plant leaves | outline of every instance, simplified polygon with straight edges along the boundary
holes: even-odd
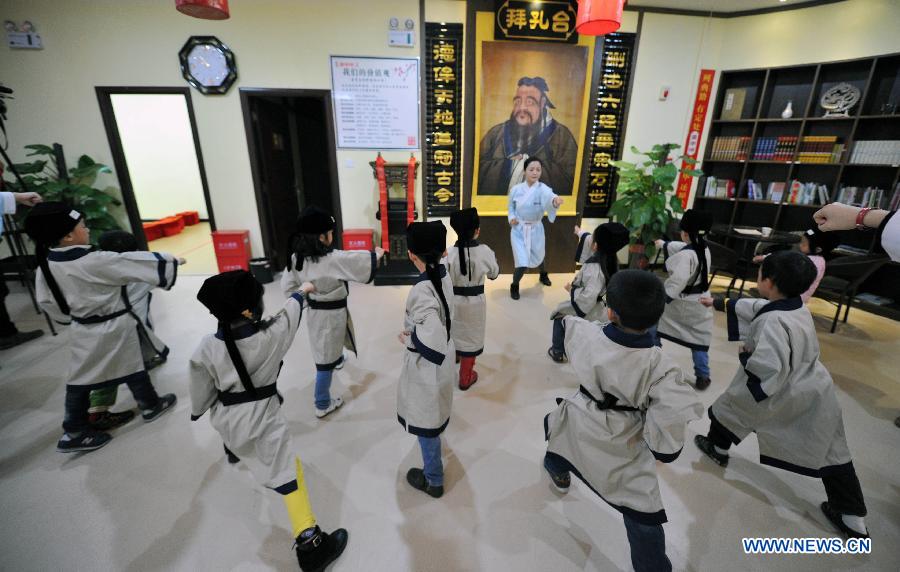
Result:
[[[27,156],[46,155],[51,156],[55,155],[54,154],[53,148],[49,146],[40,144],[33,144],[29,145],[25,145],[25,149],[31,150],[31,152],[26,154]]]
[[[13,165],[15,169],[20,175],[41,173],[48,162],[45,160],[39,160],[28,163],[18,163]]]

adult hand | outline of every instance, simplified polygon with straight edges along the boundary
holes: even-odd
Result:
[[[314,285],[310,282],[303,282],[300,287],[300,291],[304,293],[304,294],[308,294],[316,291],[316,289]]]
[[[16,202],[30,207],[35,205],[43,201],[41,195],[35,192],[15,192],[13,194]]]
[[[655,245],[657,249],[662,249],[664,245],[664,241],[661,239],[656,239],[654,242]]]
[[[379,247],[375,247],[374,251],[376,255],[376,259],[379,260],[384,256],[385,252],[384,248]]]
[[[517,219],[515,218],[513,218],[509,220],[511,226],[516,226],[518,223]]]
[[[563,204],[564,200],[562,197],[557,196],[553,199],[552,203],[554,207],[554,208],[558,208]]]
[[[839,230],[848,230],[856,228],[856,218],[860,210],[860,208],[838,203],[832,203],[825,206],[814,213],[813,217],[820,230],[824,232]]]

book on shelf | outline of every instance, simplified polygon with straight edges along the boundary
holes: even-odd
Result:
[[[892,196],[888,204],[887,210],[894,211],[900,209],[900,183],[897,183],[893,191]]]
[[[828,204],[828,186],[813,182],[802,182],[794,179],[791,183],[788,197],[785,202],[789,204],[802,205],[823,205]]]
[[[852,164],[864,164],[895,165],[900,164],[900,140],[863,140],[854,143],[849,162]]]
[[[838,136],[804,136],[800,141],[799,145],[797,161],[801,163],[824,164],[839,163],[844,147]]]
[[[756,141],[752,158],[755,160],[780,161],[792,161],[799,137],[793,136],[778,136],[776,137],[758,137]]]
[[[767,188],[766,195],[769,200],[777,203],[781,202],[784,194],[785,186],[786,186],[784,182],[770,182]]]
[[[741,120],[746,98],[747,88],[730,88],[726,90],[720,118],[726,120]]]
[[[878,208],[892,210],[891,205],[896,205],[898,200],[896,187],[890,197],[883,188],[871,187],[843,186],[838,192],[837,198],[835,202],[859,207]]]
[[[710,160],[727,161],[734,161],[745,160],[748,158],[751,138],[748,136],[730,136],[726,137],[718,136],[713,139],[710,155]]]

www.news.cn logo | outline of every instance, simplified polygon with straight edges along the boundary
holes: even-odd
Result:
[[[852,538],[845,541],[837,538],[742,538],[743,551],[748,554],[871,554],[871,538],[858,539]]]

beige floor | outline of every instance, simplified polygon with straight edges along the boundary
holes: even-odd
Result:
[[[397,373],[403,350],[394,337],[401,326],[406,287],[353,286],[350,304],[363,352],[338,374],[335,388],[348,402],[340,412],[321,422],[314,417],[312,399],[313,369],[305,326],[286,359],[279,383],[296,450],[302,457],[313,503],[324,527],[344,526],[350,530],[350,545],[334,571],[532,571],[541,572],[630,570],[628,551],[620,516],[578,483],[562,498],[552,491],[539,464],[544,451],[541,422],[556,396],[570,394],[579,385],[568,367],[552,364],[545,354],[550,335],[549,311],[567,295],[560,287],[568,277],[556,274],[554,288],[539,289],[529,274],[518,303],[508,298],[509,275],[488,286],[488,345],[477,366],[482,378],[471,391],[455,395],[453,416],[444,441],[448,493],[436,501],[405,485],[405,470],[420,463],[417,445],[397,424],[394,410]],[[102,451],[68,457],[54,451],[62,415],[65,332],[0,354],[0,570],[296,570],[285,512],[277,496],[255,484],[248,469],[225,464],[220,440],[206,418],[190,423],[186,362],[199,337],[213,328],[213,321],[194,298],[202,277],[181,276],[174,291],[153,297],[157,332],[173,348],[169,362],[151,374],[157,387],[180,397],[175,411],[152,425],[129,424]],[[867,500],[874,552],[864,556],[750,556],[742,554],[741,537],[830,537],[836,535],[817,508],[825,494],[819,482],[758,464],[755,438],[738,446],[726,471],[713,465],[689,442],[675,464],[658,466],[662,493],[671,520],[666,528],[668,551],[676,570],[751,570],[755,571],[900,570],[900,431],[891,422],[900,411],[898,376],[899,323],[855,311],[835,336],[826,332],[828,304],[813,302],[824,361],[835,377],[851,449]],[[701,396],[708,405],[725,388],[737,365],[735,346],[726,342],[723,315],[719,313],[711,357],[714,385]],[[42,325],[20,291],[9,297],[11,311],[21,327]],[[269,284],[265,297],[270,311],[282,304],[276,284]],[[689,368],[689,351],[667,344],[665,351]],[[708,428],[705,420],[690,425],[689,437]],[[120,407],[134,407],[126,389]]]
[[[149,251],[166,252],[187,259],[187,264],[179,268],[179,275],[203,275],[216,274],[218,270],[211,236],[209,223],[203,222],[195,225],[185,227],[183,231],[176,235],[155,240],[148,243]]]

